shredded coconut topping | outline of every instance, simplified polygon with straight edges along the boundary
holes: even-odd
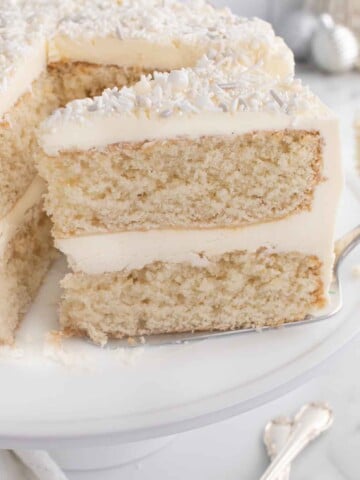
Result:
[[[2,1],[0,3],[0,93],[7,90],[11,76],[19,61],[26,57],[32,49],[34,44],[44,36],[44,27],[45,23],[44,18],[41,13],[33,9],[28,2]]]
[[[215,9],[202,0],[186,0],[182,2],[175,0],[0,0],[0,91],[5,92],[18,63],[40,42],[50,42],[59,36],[71,39],[91,40],[95,38],[140,39],[154,45],[174,45],[194,48],[199,54],[199,59],[193,67],[174,70],[169,73],[154,72],[153,75],[143,76],[137,84],[131,87],[106,89],[101,96],[70,102],[66,107],[55,112],[42,127],[54,129],[58,123],[71,119],[81,121],[92,115],[111,115],[150,116],[155,115],[165,119],[174,115],[195,114],[201,111],[235,113],[241,111],[256,111],[281,112],[291,115],[308,109],[315,97],[297,81],[293,80],[293,64],[292,55],[281,39],[276,37],[270,25],[258,19],[249,20],[235,16],[227,9]]]
[[[111,116],[115,114],[142,117],[158,116],[162,118],[167,118],[173,115],[195,114],[201,111],[214,112],[228,112],[232,114],[249,111],[254,112],[263,111],[271,113],[276,112],[292,115],[299,114],[310,109],[317,99],[307,88],[302,86],[301,81],[291,78],[280,80],[266,74],[256,67],[249,69],[238,63],[235,58],[228,59],[227,63],[221,66],[215,61],[203,56],[195,67],[177,70],[167,73],[154,72],[153,75],[142,76],[141,80],[132,87],[106,89],[101,96],[70,102],[65,108],[57,110],[43,125],[44,129],[54,130],[61,122],[74,121],[84,121],[94,115]]]
[[[205,53],[223,58],[229,51],[241,48],[242,63],[250,65],[269,55],[281,60],[291,71],[293,67],[290,53],[281,40],[275,36],[270,24],[257,19],[250,20],[235,16],[227,9],[216,10],[202,0],[186,0],[182,2],[173,0],[0,0],[0,77],[2,90],[6,90],[6,85],[16,64],[26,57],[31,49],[41,40],[62,36],[72,39],[89,39],[104,37],[113,37],[121,39],[141,39],[156,44],[177,44],[195,46]]]

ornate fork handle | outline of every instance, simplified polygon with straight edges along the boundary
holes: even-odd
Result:
[[[266,425],[263,438],[264,443],[269,457],[271,461],[273,461],[286,443],[291,433],[294,426],[293,420],[287,417],[280,417],[272,420]],[[291,467],[289,465],[277,476],[276,480],[289,480]]]
[[[327,405],[323,404],[312,403],[303,407],[296,416],[294,422],[294,428],[286,443],[272,462],[269,467],[259,480],[276,480],[291,463],[294,459],[303,449],[309,443],[332,425],[333,419],[333,414],[331,410]]]

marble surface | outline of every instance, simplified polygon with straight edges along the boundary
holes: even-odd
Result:
[[[262,442],[263,429],[267,421],[276,415],[293,415],[303,403],[316,400],[326,400],[335,410],[335,422],[333,428],[304,452],[294,464],[291,476],[291,480],[360,480],[360,378],[358,372],[360,361],[360,337],[328,363],[318,375],[302,387],[275,401],[255,410],[215,425],[178,435],[162,450],[140,461],[120,468],[102,472],[69,474],[70,480],[119,480],[191,479],[257,480],[266,467],[268,461]],[[313,72],[310,68],[300,67],[298,73],[324,101],[336,111],[340,117],[344,160],[346,175],[355,175],[354,160],[355,153],[352,126],[355,110],[360,107],[360,73],[352,73],[342,76],[328,76]],[[359,283],[360,295],[360,276],[354,277],[354,281]]]
[[[266,467],[268,462],[262,443],[263,427],[269,419],[280,414],[292,414],[304,403],[315,400],[327,400],[335,410],[336,420],[331,430],[303,452],[292,467],[291,480],[358,480],[360,476],[359,452],[360,448],[360,380],[353,377],[360,360],[360,339],[355,342],[319,376],[297,390],[280,399],[253,411],[222,423],[176,436],[170,444],[159,452],[141,461],[122,468],[101,473],[101,480],[129,479],[134,480],[177,479],[218,480],[257,480]],[[94,480],[99,478],[98,473],[69,475],[70,480]]]

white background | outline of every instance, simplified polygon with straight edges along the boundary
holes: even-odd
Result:
[[[223,6],[227,5],[235,12],[241,15],[248,16],[258,16],[264,18],[266,17],[270,2],[275,3],[273,0],[214,0],[210,2],[216,6]]]
[[[279,18],[281,14],[285,12],[289,9],[293,9],[297,8],[303,4],[303,0],[211,0],[211,3],[216,6],[228,6],[236,13],[245,16],[256,16],[271,21],[275,18]]]

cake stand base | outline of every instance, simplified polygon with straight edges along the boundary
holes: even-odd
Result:
[[[154,453],[161,449],[170,443],[174,436],[166,437],[130,443],[125,443],[113,446],[84,448],[64,448],[47,450],[51,456],[64,471],[80,471],[101,470],[118,467],[122,465],[134,462]]]

